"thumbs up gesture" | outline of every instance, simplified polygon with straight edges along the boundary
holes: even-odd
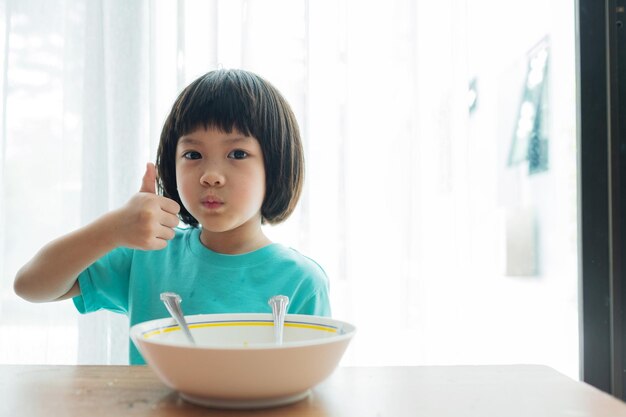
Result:
[[[116,216],[119,220],[116,226],[117,245],[146,250],[158,250],[167,246],[167,241],[172,239],[175,235],[174,229],[179,223],[178,214],[180,210],[179,204],[173,200],[156,194],[156,169],[154,163],[148,163],[146,169],[139,192],[132,197],[123,207],[116,211]]]
[[[142,184],[139,192],[151,193],[152,194],[156,194],[156,166],[152,163],[147,163],[146,170],[142,180]]]

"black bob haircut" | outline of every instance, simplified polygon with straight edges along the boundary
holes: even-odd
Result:
[[[230,134],[234,128],[247,136],[253,136],[259,141],[262,151],[266,177],[266,189],[261,209],[262,223],[278,224],[287,218],[293,211],[301,194],[304,177],[304,155],[298,125],[290,106],[275,87],[259,76],[248,71],[222,69],[209,72],[195,80],[179,94],[164,124],[157,153],[157,184],[162,195],[176,201],[182,207],[179,215],[182,221],[190,226],[197,227],[199,223],[184,207],[178,194],[176,176],[176,149],[179,139],[201,127],[214,128]]]

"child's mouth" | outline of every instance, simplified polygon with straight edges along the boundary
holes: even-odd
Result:
[[[211,209],[215,209],[220,207],[224,204],[222,202],[216,201],[205,201],[202,203],[204,207]]]

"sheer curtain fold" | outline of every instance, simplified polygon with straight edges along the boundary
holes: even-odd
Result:
[[[0,191],[3,191],[4,177],[4,169],[6,158],[7,139],[6,130],[6,119],[7,115],[6,108],[6,100],[7,96],[6,91],[7,83],[8,51],[9,17],[7,0],[0,0],[0,56],[2,60],[0,67]],[[6,236],[4,191],[0,192],[0,236]],[[6,243],[4,239],[0,239],[0,266],[5,264]],[[0,279],[0,300],[2,299],[2,294],[6,293],[8,285],[5,279]],[[1,318],[2,302],[0,301],[0,316]],[[3,268],[0,269],[4,272]]]
[[[83,224],[106,212],[125,203],[131,195],[139,190],[146,162],[152,159],[148,140],[149,124],[149,107],[148,102],[150,82],[149,51],[149,10],[147,1],[101,1],[87,2],[85,48],[85,80],[83,90],[83,151],[82,190]],[[125,316],[104,312],[79,317],[79,363],[92,363],[97,360],[106,363],[127,363],[128,339],[127,335],[128,321]]]

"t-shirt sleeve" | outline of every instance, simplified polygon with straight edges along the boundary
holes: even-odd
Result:
[[[309,258],[310,262],[305,278],[301,283],[295,295],[292,308],[289,312],[293,314],[301,314],[322,316],[331,317],[331,309],[329,295],[329,281],[325,272],[321,266]]]
[[[128,313],[128,307],[129,279],[132,256],[132,250],[124,248],[117,248],[95,262],[80,274],[78,278],[81,294],[73,298],[74,304],[78,311],[83,314],[104,309],[119,313]]]
[[[313,294],[301,304],[299,308],[293,313],[297,314],[302,314],[331,317],[331,311],[329,298],[327,288],[325,289],[321,289]]]

